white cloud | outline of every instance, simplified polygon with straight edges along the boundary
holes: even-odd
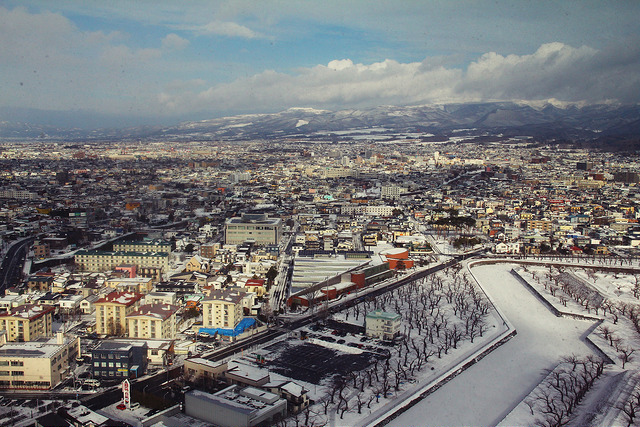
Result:
[[[22,8],[7,9],[0,6],[0,85],[3,89],[0,105],[58,110],[80,109],[114,113],[130,110],[142,112],[157,95],[158,91],[153,85],[162,51],[156,48],[137,48],[122,43],[130,41],[122,32],[82,31],[64,16],[51,12],[31,13]]]
[[[162,52],[158,49],[149,48],[141,49],[132,49],[124,45],[118,45],[116,46],[109,46],[104,49],[101,55],[101,59],[106,63],[112,65],[124,65],[131,66],[154,59],[160,58]]]
[[[175,114],[183,116],[193,112],[216,114],[278,110],[299,106],[334,109],[367,107],[383,104],[399,105],[490,100],[535,100],[556,99],[560,102],[579,102],[592,103],[614,100],[622,102],[640,102],[640,40],[625,39],[617,45],[604,48],[574,47],[565,43],[548,43],[524,51],[530,54],[510,55],[491,52],[479,55],[466,66],[458,65],[468,60],[467,52],[458,56],[428,57],[421,62],[399,62],[396,58],[360,64],[347,54],[326,63],[285,72],[268,70],[256,73],[246,71],[260,63],[258,59],[243,64],[241,54],[224,62],[225,40],[218,39],[220,54],[212,40],[188,40],[177,34],[210,34],[248,39],[265,38],[265,34],[278,34],[277,18],[272,25],[235,10],[237,3],[233,1],[226,12],[199,13],[198,20],[186,20],[180,28],[171,25],[174,7],[164,15],[167,19],[161,33],[167,36],[155,40],[115,31],[84,31],[59,13],[32,13],[21,7],[10,9],[0,6],[0,105],[49,109],[90,109],[101,112],[133,111],[140,114]],[[306,62],[326,51],[320,48],[315,53],[299,55]],[[226,83],[212,84],[234,73],[242,78]],[[290,59],[285,58],[279,69],[286,70]],[[251,22],[251,29],[236,22]],[[138,5],[141,14],[149,9]],[[397,57],[405,57],[400,49]]]
[[[251,39],[263,37],[263,36],[247,27],[234,22],[213,21],[200,28],[200,32],[206,34],[212,34],[229,37],[235,37]]]
[[[640,56],[634,54],[639,50],[630,43],[626,50],[614,45],[606,50],[598,50],[585,46],[576,48],[560,43],[550,43],[541,45],[533,54],[503,56],[492,52],[482,55],[465,69],[439,65],[426,60],[421,63],[400,63],[391,59],[371,64],[356,64],[349,59],[334,60],[325,65],[299,69],[293,74],[280,73],[270,70],[229,83],[211,87],[196,94],[192,92],[163,94],[164,103],[177,111],[219,111],[220,106],[235,111],[275,110],[298,106],[308,106],[320,108],[339,108],[364,107],[385,104],[397,105],[498,100],[534,100],[555,99],[561,101],[595,103],[616,100],[623,102],[640,102]]]
[[[162,40],[161,44],[163,49],[170,50],[181,50],[185,48],[190,44],[189,40],[185,39],[174,33],[170,33]]]

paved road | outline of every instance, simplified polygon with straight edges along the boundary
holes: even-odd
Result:
[[[476,364],[388,424],[392,426],[496,426],[544,377],[544,370],[553,368],[563,356],[574,354],[579,356],[592,354],[592,350],[583,342],[583,337],[593,324],[592,322],[556,317],[547,309],[509,273],[511,266],[504,264],[476,266],[473,271],[483,287],[518,331],[517,335]]]
[[[18,284],[22,276],[22,268],[27,252],[29,245],[33,242],[34,238],[28,238],[16,243],[9,248],[0,266],[0,294],[4,295],[5,289]]]

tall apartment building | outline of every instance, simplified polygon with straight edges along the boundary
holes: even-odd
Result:
[[[279,218],[270,218],[265,214],[242,214],[241,217],[230,218],[225,221],[225,244],[240,244],[246,241],[253,241],[258,245],[280,244],[282,232],[282,220]]]
[[[126,316],[128,327],[128,337],[133,338],[162,339],[176,339],[176,314],[179,308],[178,306],[165,304],[146,304],[140,306],[138,310],[132,312]]]
[[[203,318],[203,328],[228,328],[232,329],[243,319],[243,306],[242,301],[246,294],[245,292],[223,289],[212,291],[210,296],[202,300]]]
[[[127,323],[126,316],[136,311],[139,307],[143,294],[127,292],[112,292],[94,303],[96,316],[96,331],[98,334],[117,335],[124,335],[127,331]]]
[[[0,329],[6,330],[6,341],[32,341],[42,337],[48,337],[52,335],[52,318],[55,311],[55,307],[44,306],[32,304],[26,304],[13,308],[8,312],[0,314]]]

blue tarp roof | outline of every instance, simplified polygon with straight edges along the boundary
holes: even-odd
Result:
[[[247,329],[255,325],[256,321],[254,318],[243,318],[234,329],[212,328],[200,328],[199,333],[205,332],[213,336],[217,333],[224,336],[232,336],[234,337],[242,333]]]

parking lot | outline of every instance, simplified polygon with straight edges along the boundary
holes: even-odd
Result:
[[[339,322],[333,322],[324,324],[314,324],[301,329],[298,337],[275,343],[265,348],[269,353],[266,357],[269,361],[269,370],[293,379],[319,385],[323,380],[336,376],[345,376],[350,372],[359,371],[365,369],[377,359],[384,359],[389,353],[389,348],[378,341],[370,339],[364,335],[364,328]],[[326,345],[319,341],[325,341]]]
[[[278,353],[278,357],[269,361],[270,370],[293,379],[315,384],[320,384],[321,380],[336,375],[343,376],[352,371],[362,370],[371,364],[376,358],[376,354],[366,351],[359,354],[344,353],[334,349],[300,340],[278,342],[266,348],[270,352]]]

